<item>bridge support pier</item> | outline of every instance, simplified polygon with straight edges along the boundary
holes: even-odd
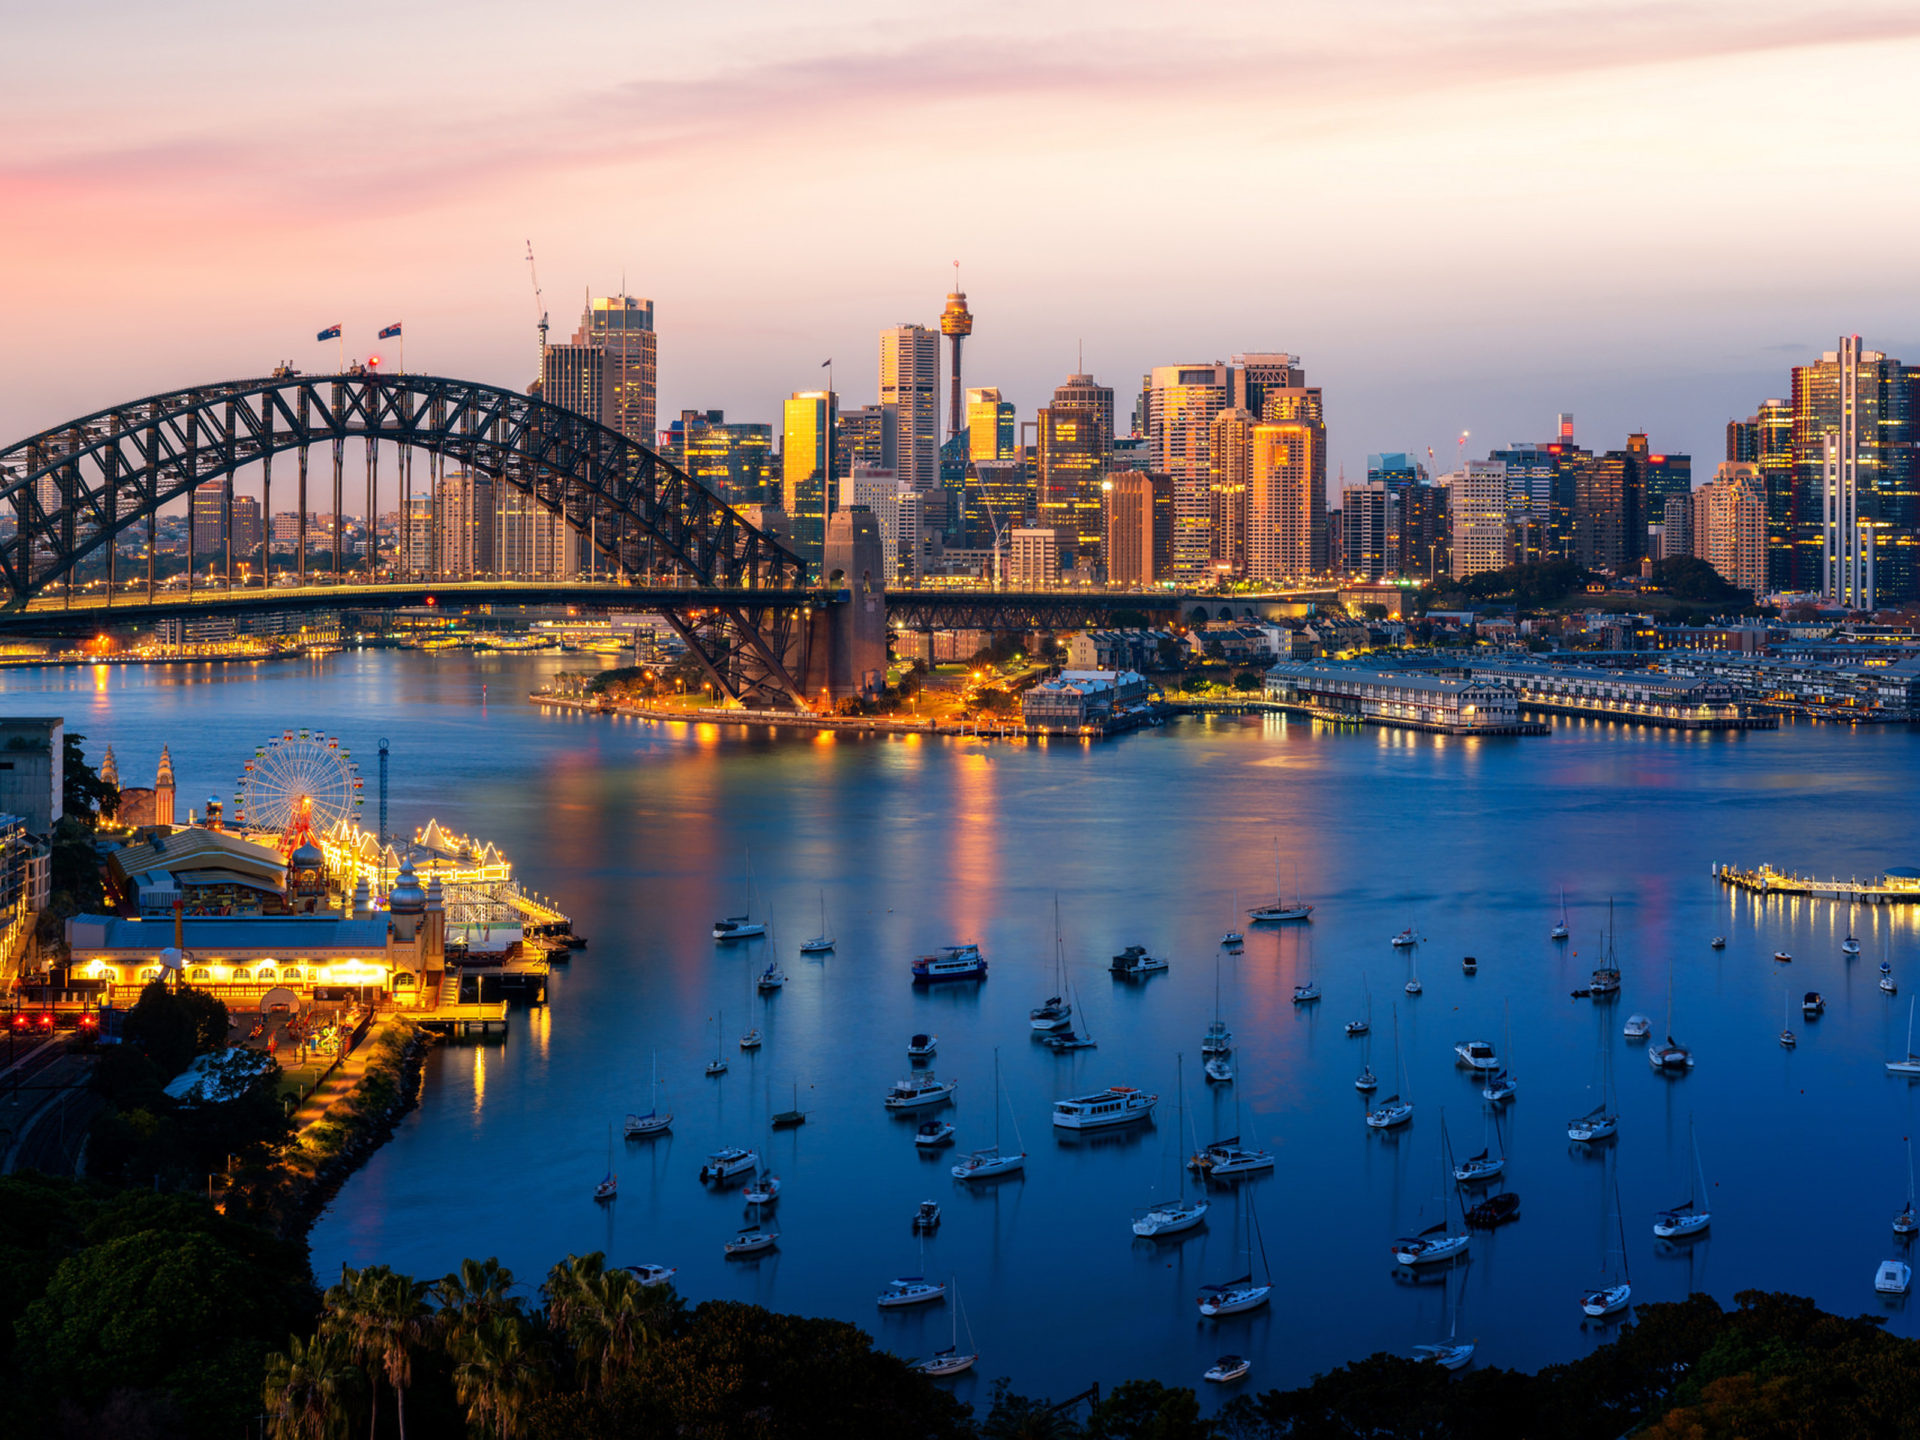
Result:
[[[817,705],[823,697],[830,703],[880,692],[886,685],[887,608],[884,593],[886,579],[884,553],[877,519],[868,508],[855,506],[829,517],[823,550],[823,577],[826,589],[847,591],[849,602],[816,609],[807,618],[808,631],[801,654],[806,658],[803,685],[808,702]]]

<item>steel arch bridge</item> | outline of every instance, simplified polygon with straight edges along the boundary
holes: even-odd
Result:
[[[594,567],[618,579],[680,592],[713,592],[714,604],[656,606],[726,693],[801,699],[805,694],[810,636],[802,616],[827,597],[807,591],[806,563],[652,450],[585,416],[498,386],[437,376],[379,373],[357,366],[341,374],[308,376],[284,368],[267,377],[194,386],[110,407],[0,448],[0,518],[12,518],[11,533],[0,539],[0,615],[42,605],[63,591],[71,604],[79,565],[104,549],[109,598],[123,579],[114,540],[126,530],[145,527],[148,603],[154,602],[155,527],[160,509],[220,481],[227,592],[232,593],[235,474],[257,465],[264,485],[261,585],[270,587],[273,460],[293,451],[300,531],[296,578],[307,581],[307,514],[318,494],[329,490],[336,517],[349,487],[344,455],[348,440],[364,441],[368,510],[378,501],[380,445],[396,446],[410,488],[412,451],[431,456],[429,492],[447,463],[522,492],[584,539]],[[340,526],[334,524],[331,581],[343,582]],[[187,584],[193,586],[195,527],[189,518]],[[375,547],[367,547],[364,583],[377,583]]]

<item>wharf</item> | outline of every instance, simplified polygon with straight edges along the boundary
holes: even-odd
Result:
[[[1372,725],[1454,736],[1543,736],[1551,733],[1551,726],[1544,722],[1520,720],[1493,723],[1429,721],[1411,716],[1364,713],[1307,699],[1275,700],[1270,694],[1264,702],[1236,702],[1216,708],[1247,711],[1257,709],[1303,715],[1328,723],[1352,725]]]
[[[1864,904],[1920,904],[1920,870],[1892,867],[1884,874],[1863,880],[1857,878],[1821,880],[1777,870],[1767,864],[1754,869],[1744,869],[1729,865],[1714,865],[1713,874],[1725,885],[1763,895],[1778,895],[1835,900]]]
[[[953,736],[978,739],[1103,738],[1143,726],[1160,724],[1179,707],[1164,704],[1145,707],[1081,729],[1061,731],[1028,725],[1019,720],[942,722],[929,718],[886,716],[841,716],[798,711],[711,707],[691,709],[612,704],[605,701],[586,701],[535,691],[528,698],[537,705],[611,715],[621,715],[660,722],[717,725],[754,725],[854,732]]]
[[[503,1035],[508,1027],[509,1002],[502,1000],[490,1002],[442,1002],[430,1010],[406,1012],[408,1019],[424,1028],[443,1034],[490,1034],[496,1027]]]

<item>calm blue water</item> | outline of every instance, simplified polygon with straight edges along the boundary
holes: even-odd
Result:
[[[1786,1288],[1845,1312],[1881,1309],[1870,1283],[1904,1194],[1916,1093],[1880,1064],[1901,1051],[1920,966],[1913,913],[1859,912],[1863,957],[1844,962],[1845,909],[1733,897],[1708,876],[1719,859],[1861,875],[1920,858],[1910,818],[1920,743],[1910,731],[1789,726],[1776,733],[1701,737],[1575,724],[1547,738],[1477,742],[1256,720],[1189,722],[1089,748],[712,732],[534,710],[522,698],[556,661],[376,653],[242,668],[56,670],[0,674],[7,711],[62,714],[98,748],[114,743],[126,784],[147,783],[162,740],[172,744],[183,806],[226,793],[252,746],[292,725],[341,733],[371,773],[376,739],[392,739],[395,829],[439,819],[503,844],[530,885],[559,896],[591,943],[503,1044],[444,1047],[429,1061],[423,1106],[340,1196],[312,1235],[316,1273],[373,1261],[436,1276],[465,1256],[495,1254],[531,1283],[568,1250],[677,1264],[683,1291],[854,1320],[905,1355],[947,1343],[946,1310],[880,1314],[873,1295],[894,1274],[954,1275],[984,1360],[959,1393],[979,1399],[994,1374],[1054,1394],[1141,1374],[1189,1384],[1222,1351],[1250,1353],[1263,1387],[1445,1332],[1445,1289],[1396,1277],[1387,1242],[1435,1213],[1442,1110],[1459,1154],[1481,1147],[1481,1103],[1451,1047],[1470,1036],[1498,1041],[1509,1004],[1520,1095],[1507,1114],[1508,1184],[1525,1197],[1520,1223],[1473,1242],[1459,1322],[1486,1362],[1531,1367],[1584,1352],[1609,1331],[1584,1325],[1575,1298],[1601,1272],[1608,1167],[1565,1140],[1565,1120],[1589,1107],[1602,1042],[1612,1051],[1623,1122],[1616,1154],[1636,1298]],[[1192,1292],[1249,1267],[1229,1196],[1180,1244],[1135,1242],[1128,1223],[1192,1147],[1174,1108],[1175,1052],[1186,1054],[1188,1125],[1203,1138],[1239,1130],[1278,1150],[1279,1170],[1251,1186],[1278,1291],[1268,1311],[1215,1324],[1197,1319]],[[1029,1159],[1025,1178],[967,1191],[880,1104],[916,1029],[940,1035],[936,1073],[959,1078],[960,1147],[991,1143],[993,1047]],[[1234,909],[1272,893],[1276,835],[1283,873],[1317,905],[1313,925],[1255,934],[1219,974],[1240,1080],[1210,1094],[1199,1079],[1199,1038],[1214,1009],[1216,942]],[[710,1194],[695,1178],[707,1150],[759,1143],[785,1182],[777,1256],[728,1263],[720,1243],[747,1220],[737,1194]],[[1163,1095],[1154,1127],[1073,1144],[1049,1130],[1051,1099],[1115,1082]],[[1391,1088],[1395,1007],[1417,1120],[1395,1136],[1367,1131],[1353,1082],[1363,1047],[1341,1031],[1374,995],[1373,1064]],[[1031,1043],[1025,1013],[1049,991],[1055,894],[1077,999],[1100,1047],[1060,1058]],[[751,995],[764,947],[716,948],[707,926],[740,906],[748,846],[791,980],[775,998]],[[1715,1216],[1710,1238],[1663,1254],[1649,1231],[1653,1211],[1686,1195],[1688,1117],[1694,1117]],[[622,1195],[609,1212],[591,1202],[612,1121],[645,1103],[656,1050],[672,1137],[616,1149]],[[994,967],[985,985],[914,992],[908,959],[954,939],[978,939]],[[1636,1010],[1663,1028],[1671,963],[1675,1033],[1700,1062],[1683,1080],[1657,1078],[1619,1027]],[[1597,961],[1611,895],[1625,994],[1605,1008],[1567,995]],[[1106,958],[1129,942],[1172,956],[1173,972],[1136,989],[1109,980]],[[822,892],[840,948],[822,961],[797,957]],[[921,1198],[940,1199],[947,1221],[922,1255],[908,1222]],[[1387,940],[1413,923],[1424,995],[1403,994],[1410,963]],[[1315,1008],[1290,1003],[1311,947],[1326,999]],[[722,1009],[729,1075],[704,1079]],[[1884,949],[1906,992],[1889,1000],[1874,985]],[[1575,941],[1547,941],[1564,885]],[[797,1088],[808,1125],[769,1135]],[[1827,995],[1825,1018],[1803,1022],[1797,1002],[1810,987]],[[749,1021],[767,1033],[756,1056],[734,1048]],[[1789,993],[1798,1050],[1776,1044]],[[1894,1331],[1920,1333],[1908,1308],[1893,1307]]]

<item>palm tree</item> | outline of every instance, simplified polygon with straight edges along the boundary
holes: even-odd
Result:
[[[513,1275],[493,1256],[484,1261],[463,1260],[458,1273],[448,1275],[434,1285],[432,1293],[439,1306],[437,1321],[444,1345],[450,1353],[457,1349],[460,1340],[489,1322],[502,1317],[523,1317],[523,1301],[510,1293],[515,1284]]]
[[[405,1440],[405,1390],[411,1382],[411,1356],[424,1337],[429,1314],[425,1301],[428,1285],[378,1265],[355,1272],[343,1266],[342,1282],[326,1292],[324,1325],[332,1325],[355,1362],[366,1368],[374,1391],[368,1440],[377,1432],[377,1388],[382,1375],[395,1388],[399,1440]]]
[[[291,1335],[287,1352],[268,1355],[264,1400],[272,1440],[334,1440],[347,1432],[346,1408],[362,1376],[349,1357],[340,1336],[324,1328],[307,1340]]]
[[[538,1346],[529,1339],[529,1326],[516,1315],[503,1315],[488,1320],[463,1333],[454,1348],[452,1376],[457,1400],[465,1408],[470,1426],[478,1433],[496,1435],[502,1440],[514,1440],[521,1434],[525,1404],[542,1390],[548,1373]]]
[[[641,1348],[654,1342],[677,1314],[681,1302],[666,1286],[644,1287],[625,1269],[607,1270],[603,1254],[595,1252],[585,1256],[569,1256],[553,1268],[541,1290],[546,1302],[549,1328],[572,1353],[576,1377],[589,1389],[634,1366]]]

